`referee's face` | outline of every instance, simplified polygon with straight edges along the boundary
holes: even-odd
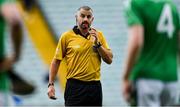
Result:
[[[76,18],[76,22],[78,27],[83,30],[88,30],[90,28],[91,24],[92,23],[94,18],[91,10],[87,10],[81,9],[77,12]]]

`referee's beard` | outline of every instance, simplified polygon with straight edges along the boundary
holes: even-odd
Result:
[[[82,24],[80,26],[82,30],[88,30],[90,28],[90,24],[87,22],[82,22]]]

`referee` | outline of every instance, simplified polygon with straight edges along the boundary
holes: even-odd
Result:
[[[66,58],[68,70],[67,71],[67,76],[66,74],[67,81],[64,96],[65,102],[65,106],[102,106],[102,89],[100,81],[100,73],[101,59],[108,64],[111,64],[113,56],[111,50],[108,45],[106,41],[102,32],[91,27],[91,23],[92,23],[94,19],[93,15],[93,11],[90,7],[86,6],[81,6],[77,11],[76,16],[75,14],[76,22],[76,26],[75,26],[70,30],[62,34],[59,41],[54,58],[53,58],[50,69],[50,75],[48,87],[48,95],[51,99],[55,98],[54,80],[58,70],[60,64],[62,59]]]

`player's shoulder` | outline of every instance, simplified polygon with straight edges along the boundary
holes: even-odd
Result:
[[[167,2],[174,2],[171,0],[127,0],[128,2],[135,3],[143,4],[144,3],[154,3]]]
[[[150,3],[150,0],[133,0],[130,2],[134,5],[141,6],[147,5],[147,3]]]
[[[137,4],[141,4],[146,2],[150,0],[128,0],[130,3],[135,4],[133,3]]]
[[[124,7],[127,8],[131,7],[132,6],[139,6],[137,7],[142,6],[146,5],[146,3],[150,0],[127,0],[125,1],[124,2]]]

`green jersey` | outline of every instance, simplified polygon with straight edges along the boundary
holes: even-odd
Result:
[[[1,62],[4,57],[4,50],[5,52],[4,47],[5,49],[4,42],[4,38],[5,26],[5,22],[2,16],[0,14],[0,60]],[[9,83],[7,75],[8,74],[4,71],[0,71],[0,91],[3,91],[1,90],[6,91],[8,88],[9,90]],[[0,0],[0,6],[1,8],[2,4],[7,0]]]
[[[139,78],[144,78],[155,79],[165,81],[176,81],[178,77],[177,72],[177,63],[178,41],[178,32],[180,29],[180,25],[178,12],[175,6],[172,2],[171,0],[132,0],[127,3],[126,4],[126,8],[125,10],[127,22],[129,26],[138,25],[142,25],[144,28],[144,44],[139,56],[138,57],[134,66],[132,72],[130,76],[130,79],[135,80]]]

